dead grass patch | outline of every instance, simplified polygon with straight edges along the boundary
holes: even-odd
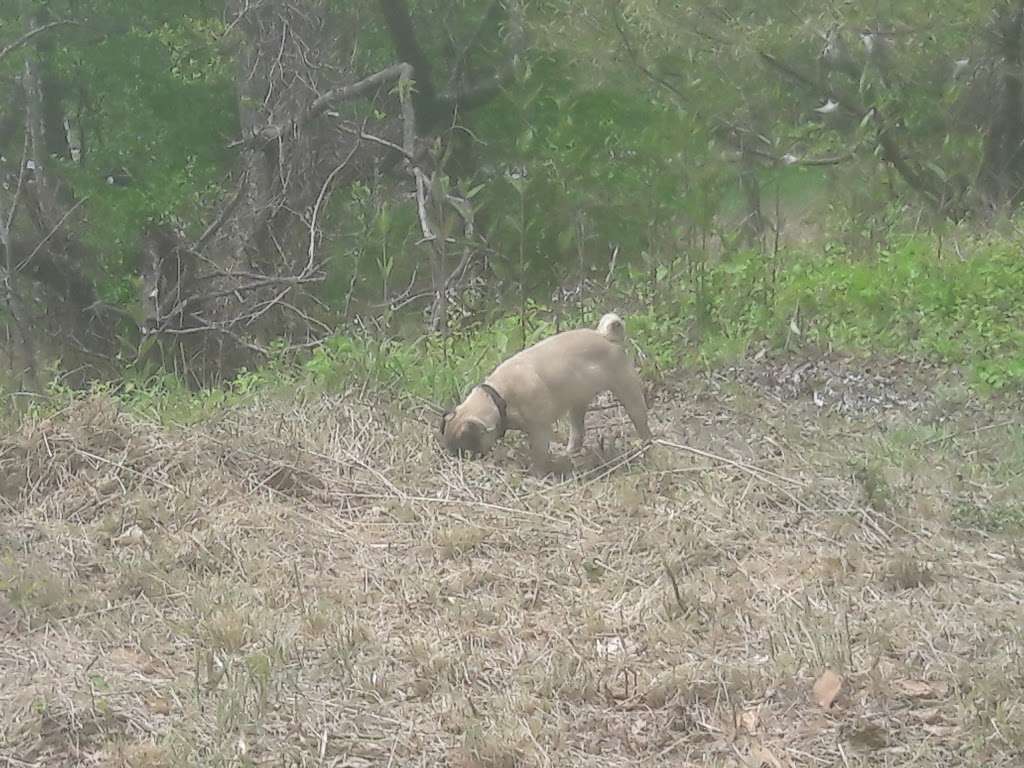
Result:
[[[810,401],[782,402],[770,391],[694,383],[661,401],[652,413],[664,441],[643,455],[620,445],[629,428],[617,410],[601,411],[590,426],[604,436],[569,481],[538,483],[506,461],[455,462],[434,448],[431,419],[337,396],[298,407],[279,400],[237,408],[189,428],[161,428],[134,418],[108,399],[92,399],[0,440],[0,756],[15,766],[305,765],[606,766],[1019,765],[1024,754],[1024,632],[1019,621],[1024,559],[1004,528],[966,524],[962,507],[1019,509],[1019,477],[991,459],[1015,445],[1010,429],[944,421],[940,430],[922,429],[912,409],[898,434],[878,431],[868,416],[823,415]]]

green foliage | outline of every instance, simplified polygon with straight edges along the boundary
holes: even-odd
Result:
[[[75,401],[100,396],[114,397],[131,412],[147,420],[162,424],[193,424],[201,422],[226,407],[244,404],[255,399],[275,396],[279,393],[294,395],[294,386],[299,380],[300,371],[291,360],[279,355],[256,370],[243,370],[223,387],[191,390],[181,378],[170,373],[154,373],[147,367],[127,368],[117,382],[98,382],[83,390],[77,390],[65,384],[57,364],[47,372],[49,377],[45,392],[31,400],[27,408],[19,411],[0,408],[0,426],[12,427],[22,419],[38,421],[65,410]]]
[[[1016,241],[981,241],[969,244],[970,257],[938,256],[934,240],[909,237],[870,260],[852,258],[838,247],[787,254],[770,293],[766,292],[767,266],[763,255],[748,251],[707,269],[706,316],[698,323],[695,284],[683,276],[667,293],[661,307],[627,312],[628,332],[646,376],[655,376],[688,364],[712,365],[743,356],[751,344],[768,344],[777,348],[832,347],[858,352],[885,350],[967,367],[981,389],[1016,389],[1024,386],[1024,306],[1017,297],[1024,294],[1024,268]],[[456,327],[448,341],[426,337],[414,343],[371,336],[339,336],[318,349],[305,365],[305,372],[321,385],[336,389],[347,382],[371,380],[387,390],[439,400],[454,399],[524,344],[519,317],[508,314],[487,325]],[[526,345],[555,331],[548,311],[532,304],[527,324]],[[602,309],[596,306],[585,311],[582,323],[593,325]]]
[[[475,131],[493,150],[481,179],[486,185],[478,203],[489,215],[491,239],[504,245],[492,268],[505,280],[526,268],[530,287],[548,286],[567,270],[577,270],[580,248],[585,252],[584,270],[606,265],[610,247],[619,246],[627,262],[655,243],[662,228],[680,214],[680,200],[687,189],[687,177],[700,172],[704,159],[695,160],[708,141],[702,128],[678,109],[653,102],[640,92],[602,85],[580,85],[566,57],[558,51],[534,51],[520,84],[475,117]],[[525,255],[520,265],[519,243],[524,245]]]
[[[416,396],[439,402],[460,398],[467,388],[482,380],[501,360],[524,347],[522,317],[506,316],[485,327],[454,328],[448,340],[428,337],[412,342],[367,335],[334,337],[318,348],[303,367],[315,385],[337,390],[354,382],[371,382],[381,389],[405,396]],[[554,332],[551,322],[543,318],[539,309],[531,305],[526,318],[525,347]]]
[[[769,294],[765,291],[769,268],[760,252],[744,252],[709,269],[706,314],[707,332],[701,354],[708,363],[720,358],[722,348],[734,354],[752,340],[765,340],[777,347],[811,345],[909,353],[950,364],[968,365],[979,385],[999,389],[1024,385],[1024,307],[1018,299],[1024,289],[1024,266],[1019,257],[1019,245],[1012,240],[970,242],[965,259],[951,252],[939,257],[935,238],[909,237],[869,258],[856,258],[838,246],[825,247],[824,252],[796,251],[785,254]],[[680,303],[677,310],[688,311],[694,307],[692,300]]]
[[[45,35],[54,42],[45,62],[61,107],[73,126],[82,151],[79,160],[51,157],[48,172],[67,183],[82,207],[86,224],[79,235],[99,255],[97,289],[104,300],[124,306],[136,299],[137,257],[140,232],[148,221],[179,222],[187,228],[198,228],[208,206],[220,195],[219,185],[235,156],[225,148],[237,132],[234,62],[221,45],[224,28],[221,6],[201,0],[172,0],[165,2],[92,0],[73,2],[46,2],[47,18],[73,20],[78,23]],[[29,24],[27,12],[4,25],[6,13],[0,13],[0,29],[5,41]],[[0,64],[1,70],[17,71],[31,47],[25,46]],[[16,147],[8,145],[4,152],[13,156]]]
[[[1003,505],[995,504],[983,507],[975,503],[964,502],[955,508],[953,516],[953,522],[962,527],[974,530],[979,530],[991,533],[1009,532],[1019,535],[1024,529],[1024,507],[1017,505]]]
[[[236,130],[232,69],[217,49],[217,36],[223,32],[219,17],[188,16],[188,10],[203,11],[201,7],[182,9],[185,14],[136,18],[136,24],[118,34],[107,35],[92,45],[66,48],[58,61],[64,78],[83,87],[83,130],[88,148],[81,165],[69,165],[63,170],[79,199],[87,198],[91,217],[86,239],[103,257],[102,267],[114,286],[133,276],[138,237],[146,221],[195,221],[219,191],[218,185],[234,156],[225,149]],[[109,174],[127,172],[132,182],[125,187],[108,184]],[[115,286],[106,291],[108,298],[124,300],[126,291]]]
[[[420,235],[415,204],[394,200],[386,187],[355,183],[347,195],[337,195],[325,219],[325,226],[336,233],[326,249],[326,277],[321,290],[321,297],[330,308],[336,311],[342,310],[348,302],[350,292],[369,300],[383,304],[404,288],[416,273],[416,262],[408,256],[416,250],[414,243]]]
[[[962,259],[953,254],[938,258],[934,240],[909,238],[894,248],[884,251],[872,262],[852,262],[831,252],[818,262],[794,265],[785,275],[777,311],[784,315],[802,305],[809,325],[807,337],[818,342],[892,349],[908,346],[922,355],[949,363],[970,365],[980,383],[997,389],[1024,384],[1024,309],[1018,299],[1024,289],[1024,267],[1013,242],[975,243],[971,257]]]

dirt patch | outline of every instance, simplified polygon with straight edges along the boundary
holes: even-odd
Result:
[[[956,374],[932,364],[881,357],[854,357],[832,353],[809,353],[797,355],[763,355],[741,364],[724,368],[714,374],[718,382],[736,381],[749,385],[765,395],[784,402],[805,401],[822,411],[851,417],[859,417],[893,411],[903,415],[927,413],[944,399],[942,385],[959,390],[965,399],[974,400],[962,387]]]
[[[450,460],[435,446],[433,420],[384,405],[328,396],[299,407],[279,400],[232,410],[196,428],[166,429],[136,419],[108,399],[89,400],[0,442],[0,756],[17,766],[302,765],[606,766],[753,765],[1019,765],[1024,754],[1021,610],[1024,556],[1002,527],[965,526],[956,512],[968,504],[979,514],[1020,504],[1024,454],[1014,460],[1020,425],[992,415],[980,431],[970,414],[935,425],[928,415],[949,393],[921,391],[921,407],[882,392],[902,388],[892,370],[857,379],[843,366],[825,376],[848,408],[818,406],[786,368],[679,382],[662,392],[651,416],[660,442],[644,452],[618,408],[602,408],[589,416],[588,446],[575,479],[540,483],[524,474],[523,442],[510,435],[499,455],[478,463]]]

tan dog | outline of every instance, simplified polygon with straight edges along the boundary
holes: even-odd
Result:
[[[610,391],[620,401],[641,438],[651,440],[641,381],[624,348],[625,328],[619,315],[609,313],[602,317],[596,329],[576,329],[554,335],[516,354],[501,364],[453,410],[443,415],[440,428],[443,441],[450,454],[483,456],[488,453],[507,429],[519,429],[528,434],[534,471],[544,475],[550,468],[549,448],[554,421],[568,413],[570,422],[568,453],[576,453],[582,448],[587,407],[599,393]]]

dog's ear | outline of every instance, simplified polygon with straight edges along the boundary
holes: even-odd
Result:
[[[446,410],[441,416],[439,424],[439,429],[441,436],[444,436],[445,430],[448,422],[454,414],[452,410]]]

